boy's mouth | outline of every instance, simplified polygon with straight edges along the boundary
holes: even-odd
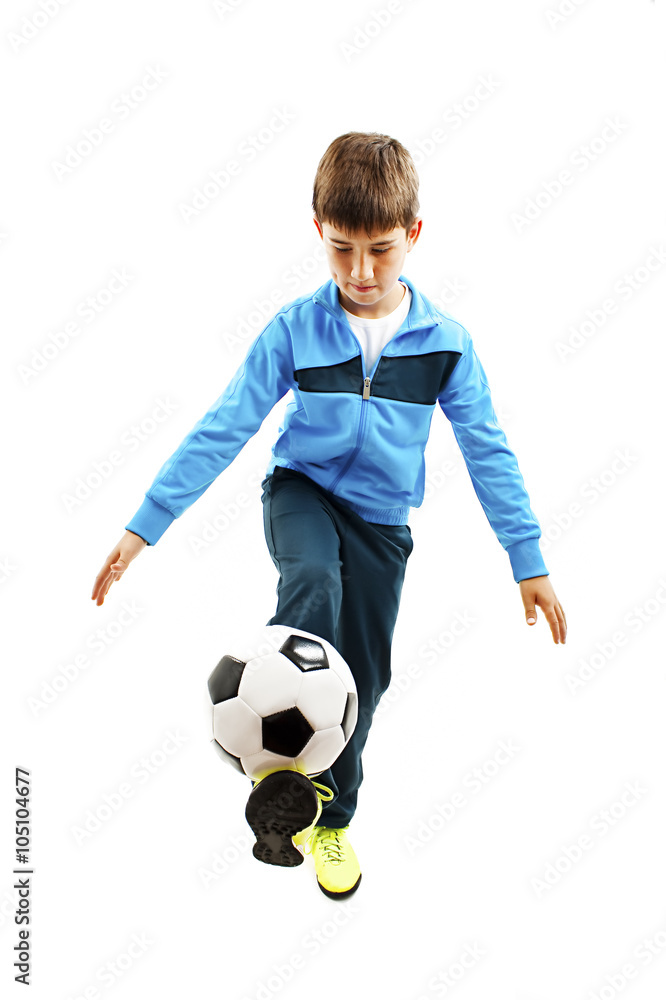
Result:
[[[360,286],[353,284],[352,283],[352,287],[356,290],[362,292],[371,290],[377,286]]]

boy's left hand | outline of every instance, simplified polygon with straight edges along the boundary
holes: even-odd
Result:
[[[566,641],[567,626],[565,614],[555,594],[548,576],[544,575],[519,581],[520,591],[525,610],[527,623],[532,626],[536,621],[536,605],[541,608],[549,624],[555,643]]]

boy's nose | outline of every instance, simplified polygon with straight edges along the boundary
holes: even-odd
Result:
[[[371,262],[369,258],[361,258],[354,261],[350,276],[360,282],[366,281],[373,276],[373,272]]]

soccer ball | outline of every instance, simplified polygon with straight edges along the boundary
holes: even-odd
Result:
[[[255,782],[279,769],[295,769],[310,777],[320,774],[334,763],[350,738],[357,721],[358,701],[353,675],[344,659],[329,642],[311,633],[281,625],[264,626],[255,639],[223,656],[208,679],[208,689],[213,706],[213,747],[222,758]]]

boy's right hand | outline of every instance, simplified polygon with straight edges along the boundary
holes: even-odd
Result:
[[[110,553],[96,578],[91,597],[92,600],[96,600],[98,606],[102,605],[112,583],[119,579],[125,571],[130,563],[147,544],[145,540],[131,531],[127,530],[117,546]]]

